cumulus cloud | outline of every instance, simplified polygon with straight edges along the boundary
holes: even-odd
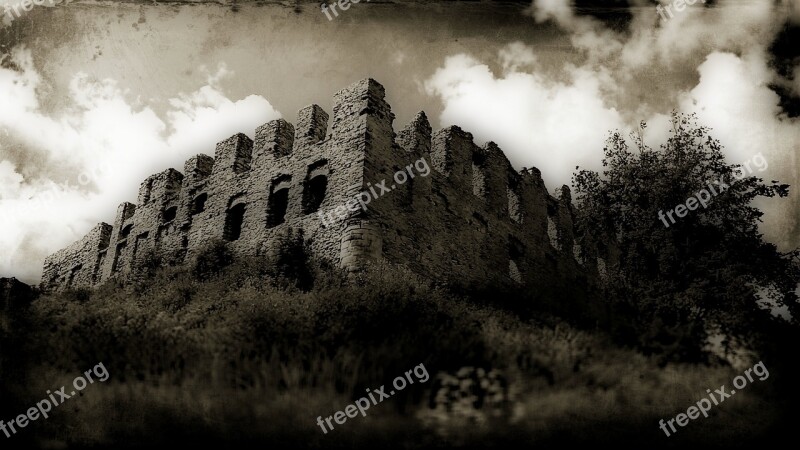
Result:
[[[794,189],[790,198],[763,201],[759,206],[766,212],[765,220],[769,226],[764,229],[770,240],[784,248],[797,246],[798,217],[799,193],[796,187],[800,181],[795,153],[800,141],[800,120],[788,117],[781,109],[778,95],[767,86],[775,76],[767,67],[765,56],[760,52],[752,52],[740,57],[730,53],[712,53],[698,68],[701,80],[691,91],[683,94],[679,102],[681,109],[695,111],[702,122],[712,128],[723,144],[729,161],[739,163],[749,160],[756,154],[762,153],[770,165],[765,172],[754,174],[768,181],[774,179],[789,183]]]
[[[520,44],[514,44],[499,53],[505,70],[498,76],[492,73],[488,66],[467,55],[459,55],[448,58],[445,63],[425,84],[428,93],[438,95],[445,105],[441,118],[442,125],[458,125],[473,133],[479,142],[493,140],[499,144],[516,167],[533,165],[539,168],[549,185],[564,181],[563,174],[569,174],[578,163],[590,164],[597,149],[597,144],[602,143],[608,130],[623,125],[619,114],[602,100],[600,90],[602,80],[582,68],[571,66],[565,70],[566,81],[549,80],[535,72],[535,60],[530,48],[521,53]],[[515,54],[524,56],[518,64],[508,59]],[[530,73],[518,71],[522,65],[534,68]]]
[[[7,99],[0,104],[0,258],[0,273],[18,277],[28,282],[37,282],[45,256],[79,238],[99,221],[111,222],[117,205],[123,201],[135,201],[139,183],[150,174],[172,167],[182,170],[183,161],[196,153],[214,154],[214,143],[240,131],[251,136],[258,125],[281,116],[263,97],[251,96],[236,101],[228,99],[220,83],[234,74],[221,64],[213,74],[203,67],[207,83],[192,93],[179,93],[166,101],[169,106],[162,118],[153,108],[123,89],[113,79],[98,80],[80,72],[70,81],[68,105],[53,112],[43,102],[50,88],[35,67],[30,51],[20,46],[0,58],[0,98]]]
[[[527,11],[534,23],[553,22],[568,34],[574,52],[580,55],[579,62],[562,62],[560,67],[541,67],[535,46],[514,42],[498,49],[496,60],[479,60],[468,54],[450,55],[424,84],[427,94],[437,96],[443,104],[441,125],[457,124],[474,133],[478,141],[497,140],[516,168],[533,165],[540,168],[549,188],[568,183],[576,165],[597,169],[609,130],[632,131],[642,119],[649,123],[644,141],[655,148],[665,140],[669,129],[669,111],[696,112],[702,124],[713,128],[712,135],[723,143],[729,162],[738,164],[761,151],[770,161],[770,172],[763,177],[797,185],[800,181],[793,152],[800,142],[800,123],[783,112],[779,97],[769,86],[798,86],[800,66],[795,69],[794,79],[784,79],[769,65],[768,48],[786,23],[797,19],[797,7],[793,2],[721,1],[711,9],[698,2],[662,20],[651,2],[634,0],[627,31],[613,30],[589,15],[577,15],[569,0],[535,0]],[[800,212],[795,192],[789,209],[785,202],[766,205],[765,234],[772,241],[791,248],[800,244],[797,216]],[[501,67],[494,73],[489,67]],[[662,6],[673,3],[661,0]]]

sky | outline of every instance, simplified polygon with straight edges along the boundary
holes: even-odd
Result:
[[[424,109],[436,129],[455,124],[472,133],[477,143],[496,141],[516,168],[537,166],[550,190],[569,183],[576,166],[599,170],[604,142],[610,130],[628,132],[646,120],[646,141],[655,148],[666,139],[670,111],[694,112],[723,145],[729,162],[738,164],[761,152],[770,164],[760,176],[797,186],[800,176],[794,150],[800,145],[800,52],[792,48],[800,28],[800,1],[733,0],[694,4],[681,11],[659,14],[654,0],[615,1],[615,8],[594,8],[590,1],[536,0],[530,3],[414,2],[354,4],[329,21],[315,2],[226,4],[214,2],[170,3],[73,1],[4,15],[0,25],[0,276],[14,276],[28,283],[38,283],[44,257],[80,238],[98,222],[112,223],[118,203],[135,200],[142,179],[171,167],[182,170],[184,160],[198,153],[213,154],[215,143],[239,131],[252,137],[256,127],[279,116],[293,122],[300,107],[316,102],[329,112],[334,92],[362,78],[372,77],[385,86],[398,130]],[[800,246],[800,197],[793,191],[789,198],[764,202],[764,236],[785,251]],[[0,0],[0,4],[17,5],[18,0]]]

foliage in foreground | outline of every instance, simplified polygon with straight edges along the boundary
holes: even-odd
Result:
[[[682,360],[701,360],[704,356],[698,343],[706,342],[707,330],[717,330],[742,341],[752,341],[756,331],[773,325],[769,314],[758,306],[759,299],[766,298],[779,306],[786,306],[795,318],[799,317],[796,290],[800,277],[799,250],[783,255],[758,232],[758,224],[764,214],[751,203],[761,197],[788,196],[788,186],[774,181],[767,183],[741,166],[725,162],[720,143],[711,137],[708,128],[697,125],[695,116],[673,113],[671,134],[658,151],[644,144],[641,133],[632,135],[633,149],[619,132],[611,134],[604,149],[603,173],[581,170],[573,177],[581,226],[592,235],[617,237],[620,264],[611,274],[609,297],[622,310],[631,311],[636,328],[631,334],[643,348],[654,347],[661,340],[670,340],[684,350],[675,353]],[[720,191],[709,202],[666,226],[659,217],[710,186]],[[685,343],[676,342],[675,336],[684,337]],[[730,186],[724,190],[717,181]]]
[[[110,283],[95,291],[44,296],[36,301],[14,334],[27,337],[16,355],[3,355],[26,369],[25,376],[9,386],[23,406],[102,360],[112,377],[104,384],[95,384],[46,421],[36,424],[34,436],[52,442],[119,447],[169,442],[203,442],[246,447],[278,442],[305,447],[401,446],[416,447],[563,442],[566,432],[575,442],[601,439],[652,440],[661,432],[653,424],[690,404],[700,390],[727,382],[734,372],[725,366],[668,365],[665,370],[653,359],[615,346],[598,334],[578,330],[546,314],[532,320],[437,289],[412,274],[390,267],[375,267],[347,283],[346,275],[298,257],[278,271],[273,260],[216,258],[226,252],[212,243],[200,267],[158,269],[149,280],[127,285]],[[763,383],[729,406],[734,415],[700,424],[685,436],[695,438],[724,425],[734,431],[723,442],[733,442],[745,435],[763,433],[778,420],[778,408],[770,403],[772,388]],[[467,368],[501,372],[507,389],[503,404],[494,409],[467,399],[450,408],[432,408],[441,381]],[[315,425],[316,416],[330,414],[421,362],[429,370],[431,380],[410,388],[325,436]],[[759,410],[759,421],[748,420],[747,411]],[[311,285],[297,282],[311,273]]]

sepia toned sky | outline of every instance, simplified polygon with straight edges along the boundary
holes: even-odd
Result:
[[[198,152],[213,154],[214,143],[240,131],[251,136],[258,125],[281,116],[293,122],[298,109],[313,102],[330,112],[332,93],[362,78],[371,77],[383,84],[396,116],[397,130],[423,109],[435,128],[456,124],[473,133],[477,142],[496,141],[516,167],[538,166],[549,189],[568,184],[576,166],[598,169],[604,141],[610,129],[630,130],[643,119],[649,123],[647,141],[656,147],[666,136],[669,111],[695,112],[725,147],[729,162],[742,162],[761,152],[770,165],[762,177],[799,185],[796,152],[800,142],[800,52],[795,50],[800,26],[800,1],[729,0],[695,4],[665,20],[658,16],[654,1],[613,1],[614,7],[594,7],[590,1],[544,0],[531,2],[360,2],[329,21],[315,2],[176,3],[76,1],[51,7],[37,6],[19,16],[6,14],[0,24],[0,276],[15,276],[29,283],[38,282],[44,257],[84,235],[97,221],[112,223],[118,203],[135,200],[141,179],[172,166],[181,170],[184,160]],[[800,245],[800,193],[794,191],[790,198],[765,203],[764,235],[785,250]],[[0,4],[18,4],[18,0],[0,0]]]

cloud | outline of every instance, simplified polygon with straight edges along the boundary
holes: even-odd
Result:
[[[520,42],[513,42],[505,47],[500,49],[498,55],[504,73],[515,72],[524,67],[535,68],[538,61],[537,57],[531,48]]]
[[[233,75],[224,64],[219,67],[217,72],[208,76],[208,84],[189,94],[181,94],[167,101],[172,109],[166,113],[171,132],[167,140],[169,147],[177,149],[205,149],[213,151],[213,144],[243,130],[252,137],[253,130],[265,122],[265,117],[270,119],[279,118],[280,114],[261,96],[251,95],[235,102],[227,98],[219,85],[222,80]],[[204,67],[200,71],[207,71]]]
[[[777,6],[770,2],[751,0],[719,1],[714,8],[707,8],[700,0],[680,11],[673,9],[673,0],[659,0],[662,7],[670,6],[672,13],[659,12],[650,0],[635,0],[630,10],[632,17],[627,31],[615,31],[608,28],[600,21],[588,15],[577,15],[571,7],[572,0],[534,0],[528,11],[538,22],[552,21],[569,33],[572,44],[575,49],[585,52],[588,62],[612,65],[621,70],[641,69],[651,64],[667,65],[684,63],[714,51],[742,52],[755,46],[763,47],[769,43],[789,16],[789,8]]]
[[[701,80],[691,91],[681,95],[680,109],[695,111],[701,122],[713,128],[713,135],[718,138],[725,147],[725,152],[730,162],[739,163],[749,160],[758,153],[762,153],[770,165],[766,172],[755,174],[769,181],[775,179],[793,185],[792,194],[788,199],[762,200],[758,205],[765,213],[765,226],[762,230],[770,240],[785,249],[797,246],[796,235],[800,228],[797,211],[800,203],[796,187],[800,181],[795,153],[800,141],[800,119],[788,117],[781,109],[779,96],[767,86],[776,76],[768,69],[765,54],[755,51],[740,57],[730,53],[712,53],[698,68]]]
[[[7,198],[13,198],[18,196],[21,184],[24,179],[22,176],[15,171],[15,167],[8,161],[0,161],[0,199]]]
[[[498,77],[488,67],[467,54],[448,57],[444,64],[424,85],[429,94],[439,96],[444,104],[441,120],[443,126],[456,124],[473,133],[478,143],[493,140],[501,146],[511,162],[517,167],[534,165],[542,171],[543,176],[550,187],[568,182],[570,175],[577,164],[594,164],[609,129],[620,127],[623,123],[617,111],[602,100],[601,85],[609,82],[582,68],[571,66],[564,68],[565,81],[549,80],[535,71],[528,73],[519,71],[520,66],[535,67],[535,57],[530,49],[522,49],[518,42],[501,50],[498,56],[505,69]],[[519,62],[511,62],[511,55],[522,56]]]
[[[17,277],[28,282],[37,282],[44,257],[78,239],[100,220],[113,221],[113,215],[119,202],[135,200],[140,182],[151,174],[173,166],[181,171],[184,159],[201,152],[213,154],[214,143],[240,131],[251,136],[258,125],[281,116],[263,97],[251,96],[235,101],[226,97],[220,83],[234,74],[221,64],[213,74],[204,69],[207,76],[205,85],[190,94],[179,93],[165,102],[170,106],[161,118],[150,104],[145,104],[110,79],[98,80],[82,73],[75,74],[70,83],[67,106],[56,112],[41,104],[50,89],[35,67],[30,51],[20,45],[0,59],[0,98],[9,99],[0,103],[0,257],[0,273]]]
[[[664,21],[650,1],[634,0],[627,31],[614,31],[589,15],[577,15],[569,0],[538,0],[527,11],[537,23],[552,22],[567,32],[578,62],[560,62],[561,67],[541,67],[535,46],[512,42],[498,49],[496,59],[479,60],[468,54],[450,55],[424,83],[425,91],[442,101],[441,125],[456,124],[475,134],[478,141],[496,140],[516,167],[536,165],[550,188],[569,182],[576,165],[597,169],[607,132],[618,129],[626,134],[644,120],[648,123],[644,141],[655,148],[666,140],[670,110],[697,113],[701,124],[712,127],[712,136],[722,141],[729,163],[744,162],[760,151],[771,161],[768,176],[796,186],[800,181],[794,154],[800,140],[800,122],[786,115],[771,85],[792,86],[800,93],[800,67],[796,68],[794,79],[784,79],[770,67],[768,49],[786,22],[798,19],[796,5],[755,1],[720,1],[711,9],[698,2]],[[768,238],[786,248],[800,245],[800,227],[795,219],[800,211],[795,193],[788,201],[765,202],[765,232]]]

